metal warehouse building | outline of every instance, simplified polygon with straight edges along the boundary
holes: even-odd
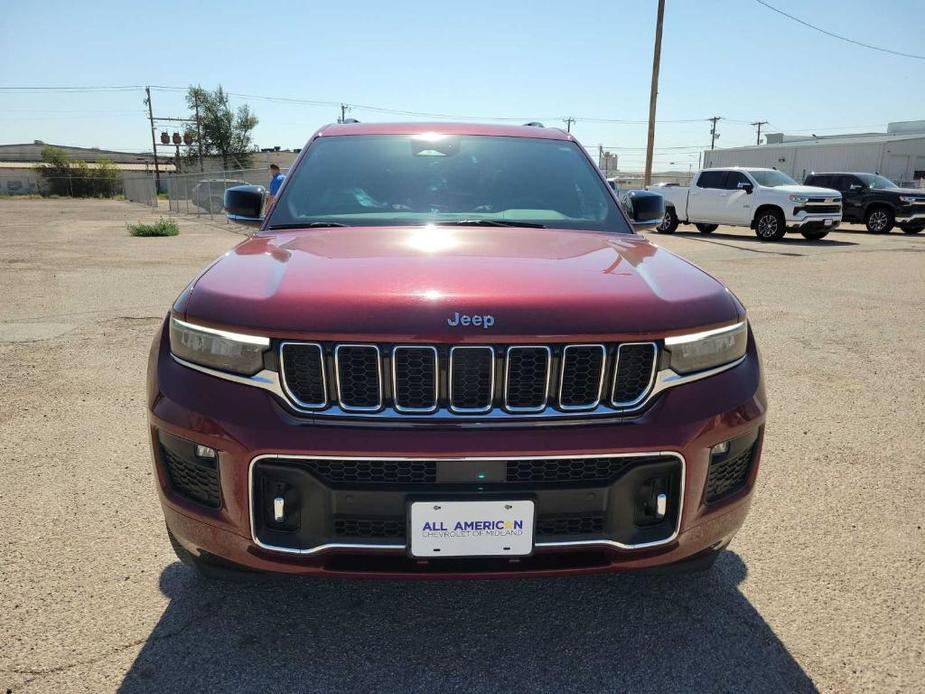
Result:
[[[704,168],[728,166],[748,166],[776,168],[801,181],[812,171],[850,171],[880,173],[903,187],[925,187],[925,121],[890,122],[886,133],[863,133],[851,135],[823,136],[790,136],[780,133],[769,133],[763,145],[704,151]]]

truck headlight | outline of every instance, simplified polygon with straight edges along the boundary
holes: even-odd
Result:
[[[252,375],[263,369],[263,353],[268,350],[270,343],[269,338],[230,332],[196,325],[179,320],[171,316],[169,329],[170,347],[172,354],[181,359],[199,365],[244,375]]]
[[[899,195],[899,200],[904,203],[915,203],[921,201],[925,201],[925,198],[921,198],[914,196]]]
[[[733,326],[691,334],[665,338],[665,346],[670,355],[670,368],[681,375],[709,369],[733,362],[745,355],[747,343],[747,322],[744,321]]]
[[[790,201],[798,203],[805,203],[810,199],[804,195],[797,195],[793,194],[789,196]]]

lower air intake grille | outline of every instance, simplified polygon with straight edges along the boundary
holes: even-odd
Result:
[[[375,518],[355,517],[334,517],[334,535],[339,538],[364,539],[384,539],[403,540],[406,536],[406,521],[400,517]],[[600,535],[604,530],[604,513],[580,513],[578,514],[546,515],[538,517],[535,532],[536,536]]]
[[[427,460],[318,460],[306,460],[305,465],[313,474],[324,482],[331,483],[380,483],[403,484],[426,484],[436,482],[436,462]]]
[[[511,482],[575,482],[606,483],[615,479],[631,466],[643,460],[651,461],[652,459],[629,457],[597,457],[595,458],[568,458],[548,460],[509,460],[506,465],[506,481]]]
[[[647,393],[654,373],[656,350],[656,346],[652,343],[629,343],[618,346],[612,397],[614,406],[624,406],[633,404]]]
[[[367,518],[335,517],[334,522],[334,533],[337,537],[346,538],[384,538],[401,539],[405,537],[405,520],[400,518]]]
[[[324,407],[327,401],[324,372],[324,357],[321,345],[301,343],[284,343],[281,348],[282,366],[284,376],[283,380],[290,393],[302,407]]]
[[[718,500],[741,489],[748,480],[755,451],[755,445],[735,456],[724,460],[711,461],[706,486],[706,501],[710,503]]]
[[[604,526],[604,515],[600,513],[586,513],[584,514],[552,515],[539,517],[536,524],[536,536],[599,534],[603,532]]]
[[[182,453],[178,451],[170,450],[161,443],[160,448],[162,462],[169,478],[171,488],[181,496],[201,504],[214,508],[220,507],[221,501],[217,461],[213,459],[200,459],[195,457],[192,451]],[[192,444],[188,445],[192,450]]]

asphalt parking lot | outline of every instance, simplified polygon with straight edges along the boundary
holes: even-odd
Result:
[[[165,535],[145,442],[144,379],[150,338],[173,299],[198,270],[241,238],[227,227],[180,216],[181,236],[139,240],[126,234],[126,223],[155,217],[147,208],[116,201],[0,200],[0,548],[0,683],[6,691],[500,691],[925,691],[925,349],[925,234],[872,236],[859,227],[845,227],[814,243],[793,235],[778,243],[760,243],[749,230],[720,229],[709,237],[683,226],[675,236],[649,236],[724,280],[746,304],[762,349],[771,408],[757,498],[744,528],[710,574],[689,577],[616,575],[547,580],[436,582],[277,580],[254,585],[206,584],[175,560]]]

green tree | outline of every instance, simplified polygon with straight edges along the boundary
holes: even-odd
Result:
[[[223,168],[245,168],[250,165],[250,159],[253,148],[251,133],[259,121],[246,104],[232,110],[228,96],[220,85],[212,92],[199,85],[189,87],[187,95],[187,103],[193,118],[198,104],[200,118],[202,141],[194,144],[188,148],[187,156],[191,159],[197,156],[201,146],[203,156],[218,155],[222,157]],[[196,133],[195,125],[187,126],[188,131],[195,139]]]
[[[64,150],[46,144],[42,150],[42,163],[37,167],[40,174],[47,182],[49,194],[76,197],[112,197],[118,187],[119,172],[111,160],[101,158],[93,167],[82,161],[71,161]]]

